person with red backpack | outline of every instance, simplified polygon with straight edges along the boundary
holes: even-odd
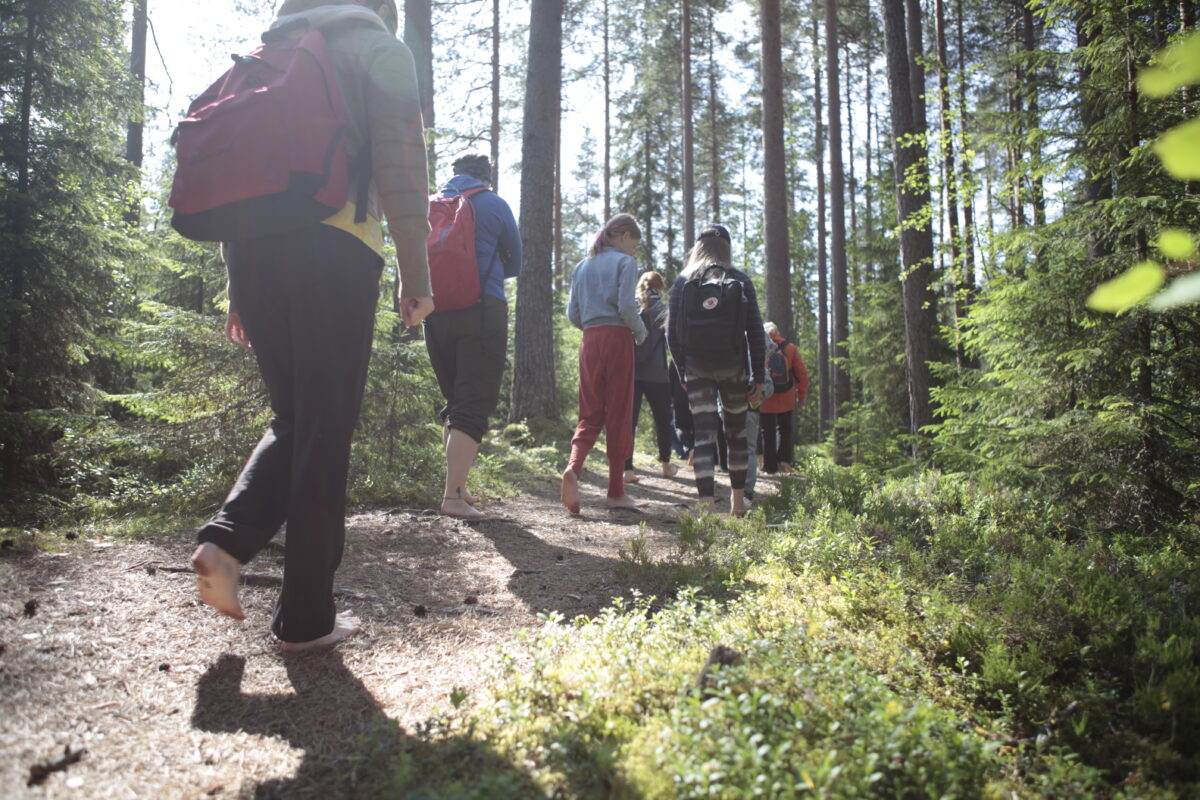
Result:
[[[785,340],[774,323],[766,322],[763,328],[769,337],[767,369],[775,392],[762,403],[760,423],[763,435],[764,471],[768,474],[775,474],[780,471],[788,473],[793,472],[793,419],[795,407],[804,404],[809,381],[807,370],[801,355],[795,345]]]
[[[454,177],[430,201],[430,234],[427,242],[436,311],[425,319],[426,345],[446,405],[440,411],[447,464],[446,483],[440,511],[444,515],[467,520],[487,518],[474,506],[478,501],[466,488],[468,475],[499,399],[507,351],[507,305],[503,280],[519,275],[522,264],[522,244],[516,222],[508,204],[490,189],[493,169],[487,155],[466,155],[453,162]]]
[[[236,620],[246,617],[238,597],[238,572],[287,524],[282,591],[270,628],[286,652],[333,645],[360,630],[351,613],[335,611],[333,579],[344,549],[346,488],[352,438],[365,388],[383,261],[382,217],[386,217],[398,257],[400,309],[406,326],[418,325],[433,308],[426,251],[428,174],[416,73],[411,53],[396,37],[397,11],[394,0],[284,0],[259,52],[235,58],[235,67],[196,102],[178,132],[178,166],[171,205],[190,222],[207,211],[249,200],[240,210],[205,217],[211,225],[184,235],[223,240],[229,281],[228,339],[254,352],[275,416],[215,518],[200,529],[193,561],[201,601]],[[301,151],[315,133],[305,123],[316,116],[344,123],[329,127],[328,162],[347,168],[337,192],[304,198],[338,176],[288,168],[288,158]],[[275,132],[265,151],[258,147],[261,127],[281,120],[289,127]],[[228,177],[220,185],[204,181],[205,172],[221,168]],[[266,154],[237,163],[242,151]],[[283,165],[283,185],[269,171]],[[253,103],[266,99],[266,112]]]

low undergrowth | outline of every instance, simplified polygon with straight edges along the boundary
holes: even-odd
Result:
[[[964,478],[933,474],[884,481],[865,470],[813,465],[743,522],[711,517],[680,524],[679,553],[656,563],[635,545],[624,568],[660,578],[661,595],[614,606],[595,618],[568,622],[552,616],[501,659],[494,691],[487,696],[451,698],[463,708],[425,733],[425,741],[474,741],[498,758],[469,775],[436,759],[390,773],[385,789],[427,797],[462,796],[463,786],[488,785],[492,797],[720,797],[1187,797],[1200,790],[1200,538],[1194,520],[1147,535],[1099,533],[1018,492],[981,487]]]

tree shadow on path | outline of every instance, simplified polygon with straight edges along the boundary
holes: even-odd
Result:
[[[526,775],[479,742],[460,735],[431,739],[407,735],[382,709],[379,703],[345,664],[341,654],[334,649],[284,656],[286,672],[295,693],[266,695],[246,694],[241,689],[246,659],[224,653],[199,679],[191,723],[196,729],[211,732],[242,732],[280,738],[305,753],[299,770],[289,778],[268,780],[254,788],[254,798],[476,796],[482,776],[489,776],[495,797],[539,798],[544,796]]]

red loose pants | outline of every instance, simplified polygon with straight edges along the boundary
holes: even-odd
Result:
[[[604,325],[585,328],[580,354],[579,422],[573,437],[568,468],[581,475],[585,459],[595,443],[602,428],[606,433],[609,474],[608,497],[615,498],[625,495],[623,473],[626,459],[633,453],[632,414],[635,370],[633,333],[627,327]]]

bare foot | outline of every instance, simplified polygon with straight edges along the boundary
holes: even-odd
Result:
[[[730,504],[730,515],[734,517],[740,517],[744,515],[746,511],[746,506],[744,498],[744,491],[739,489],[733,489],[731,493]]]
[[[240,604],[238,597],[238,582],[240,567],[238,560],[215,544],[208,542],[199,545],[191,558],[191,562],[197,577],[197,585],[201,601],[223,614],[238,620],[245,620],[245,613]]]
[[[478,505],[480,501],[479,497],[464,488],[463,500],[468,504],[472,506]]]
[[[611,497],[606,499],[606,506],[611,509],[624,509],[637,511],[648,506],[650,503],[637,501],[627,495],[615,498]]]
[[[670,462],[662,462],[661,467],[663,477],[672,478],[678,474],[679,468]]]
[[[466,520],[483,520],[489,518],[487,514],[476,509],[467,500],[455,498],[444,498],[440,508],[440,513],[445,516],[457,519]]]
[[[316,639],[305,642],[281,642],[281,649],[285,652],[291,653],[335,645],[361,630],[361,623],[350,611],[336,614],[333,630],[329,633]]]
[[[578,489],[578,477],[572,469],[567,469],[562,476],[562,482],[560,494],[560,499],[562,503],[571,514],[576,515],[580,514],[580,505]]]
[[[793,467],[789,463],[783,462],[779,462],[778,467],[778,471],[785,473],[793,473],[794,471]]]
[[[640,482],[640,478],[636,474],[635,470],[626,470],[623,475],[623,479],[625,483],[636,483]]]

